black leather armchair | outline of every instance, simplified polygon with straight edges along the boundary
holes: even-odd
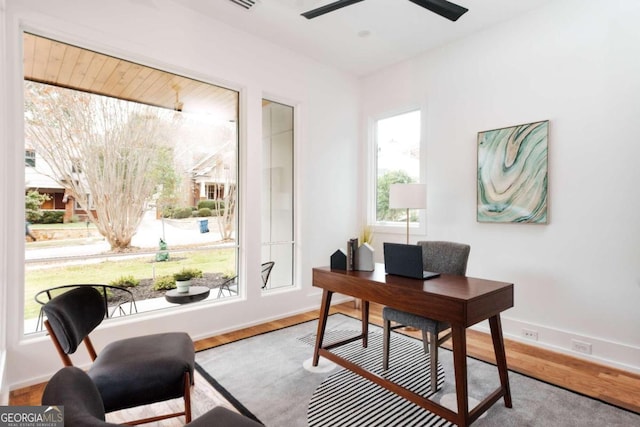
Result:
[[[45,304],[43,308],[46,315],[45,326],[65,366],[73,366],[69,353],[74,354],[81,342],[85,343],[93,363],[87,373],[99,391],[105,411],[109,412],[181,397],[184,398],[184,411],[157,416],[150,419],[138,420],[134,423],[147,422],[184,415],[187,422],[191,421],[190,390],[192,385],[195,354],[193,342],[187,333],[175,332],[148,335],[115,341],[107,345],[98,355],[95,350],[89,335],[102,321],[105,316],[105,307],[102,295],[94,287],[79,287],[57,296]]]
[[[85,372],[76,367],[65,367],[58,371],[51,379],[46,386],[42,398],[42,404],[49,406],[64,406],[64,426],[69,427],[109,427],[118,425],[105,421],[105,411],[100,393],[91,379]],[[191,427],[252,427],[261,426],[261,424],[223,407],[218,406],[188,424]]]

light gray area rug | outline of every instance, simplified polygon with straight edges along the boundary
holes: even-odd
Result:
[[[416,426],[449,425],[436,417],[432,417],[423,410],[352,373],[322,359],[319,368],[310,368],[317,321],[312,321],[196,353],[196,363],[268,427],[310,426]],[[501,399],[473,426],[640,426],[640,415],[577,394],[510,371],[509,376],[514,408],[506,408]],[[428,365],[419,340],[392,333],[390,369],[397,372],[414,371],[423,376],[410,385],[416,392],[428,394]],[[468,358],[470,408],[498,386],[499,381],[496,366]],[[438,375],[441,389],[430,398],[454,409],[455,403],[452,352],[440,348],[440,371]],[[333,350],[351,352],[352,356],[375,370],[381,365],[381,329],[372,325],[370,329],[370,344],[368,349],[362,349],[359,342],[351,344],[352,348]],[[328,318],[327,337],[338,339],[360,329],[360,321],[337,313]],[[331,401],[331,388],[342,391],[351,390],[335,400]]]

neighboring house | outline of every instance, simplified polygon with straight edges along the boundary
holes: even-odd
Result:
[[[41,208],[45,210],[65,210],[65,206],[67,202],[64,197],[66,189],[62,186],[51,177],[51,169],[47,163],[38,155],[35,149],[29,148],[25,148],[25,193],[34,190],[41,194],[49,196],[49,200],[45,201]]]
[[[235,190],[235,159],[226,158],[235,150],[228,150],[227,146],[233,142],[228,142],[222,146],[214,153],[205,156],[192,167],[187,170],[188,176],[192,184],[193,193],[191,203],[195,206],[201,200],[225,200],[231,192]]]
[[[68,222],[75,218],[85,221],[87,214],[86,210],[82,209],[67,192],[67,189],[52,178],[53,173],[52,169],[42,157],[38,155],[37,151],[32,148],[25,148],[25,194],[30,191],[36,191],[40,194],[47,195],[50,199],[45,201],[41,207],[42,210],[51,210],[64,211],[63,221]]]
[[[187,204],[195,207],[200,200],[224,200],[235,187],[235,173],[232,159],[226,159],[225,152],[227,144],[215,153],[206,156],[192,167],[187,170],[184,185],[189,185],[192,191],[187,191],[188,197]],[[75,218],[82,221],[86,220],[87,213],[74,199],[68,192],[66,188],[53,178],[53,170],[34,148],[26,148],[25,153],[25,193],[34,190],[41,194],[49,196],[49,200],[45,201],[41,208],[45,210],[61,210],[65,211],[63,219],[65,223]],[[78,174],[82,172],[74,171]]]

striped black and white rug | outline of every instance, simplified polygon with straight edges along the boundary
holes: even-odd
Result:
[[[327,377],[317,388],[310,401],[308,411],[308,423],[310,427],[330,426],[335,427],[373,427],[377,426],[392,427],[402,427],[453,426],[449,422],[346,369],[342,369]],[[382,369],[382,333],[370,333],[368,349],[362,348],[360,340],[331,350],[336,354],[346,358],[370,371],[384,376],[424,397],[431,397],[429,360],[419,340],[405,338],[396,334],[391,334],[390,369],[384,373]],[[358,334],[358,331],[326,331],[324,345]],[[439,388],[444,381],[444,370],[439,363],[438,370],[438,382]],[[311,334],[300,339],[312,346],[315,342],[315,334]]]

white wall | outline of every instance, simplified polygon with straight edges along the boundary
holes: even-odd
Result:
[[[8,305],[6,313],[0,305],[1,323],[7,327],[6,343],[8,352],[7,383],[12,389],[44,380],[62,366],[48,337],[23,339],[21,331],[23,299],[23,214],[22,75],[21,28],[67,42],[213,83],[222,84],[241,91],[241,257],[247,301],[211,306],[186,306],[167,312],[142,315],[111,322],[94,335],[98,349],[115,338],[169,330],[185,330],[196,339],[319,307],[320,294],[311,284],[311,267],[328,263],[328,256],[357,229],[357,157],[359,85],[355,78],[291,52],[249,36],[222,23],[196,14],[167,0],[151,1],[7,0],[6,24],[7,28],[7,62],[0,73],[9,93],[0,100],[3,123],[11,123],[3,137],[0,156],[13,166],[2,171],[2,254],[8,268],[0,270],[0,296],[6,293]],[[296,177],[297,241],[296,290],[260,296],[260,245],[261,133],[261,101],[263,97],[285,101],[296,108]],[[81,364],[89,362],[85,356],[75,360]]]
[[[515,307],[502,315],[506,334],[519,339],[523,327],[539,331],[539,344],[569,352],[572,337],[593,343],[593,360],[640,372],[640,235],[639,146],[640,124],[640,2],[633,0],[573,0],[561,1],[432,52],[371,75],[363,81],[363,119],[410,105],[426,104],[427,192],[427,235],[413,237],[467,242],[472,246],[468,270],[469,275],[515,283]],[[476,132],[546,119],[550,120],[549,153],[549,225],[480,224],[476,222]],[[378,246],[385,240],[401,240],[402,236],[381,235],[374,239]]]

